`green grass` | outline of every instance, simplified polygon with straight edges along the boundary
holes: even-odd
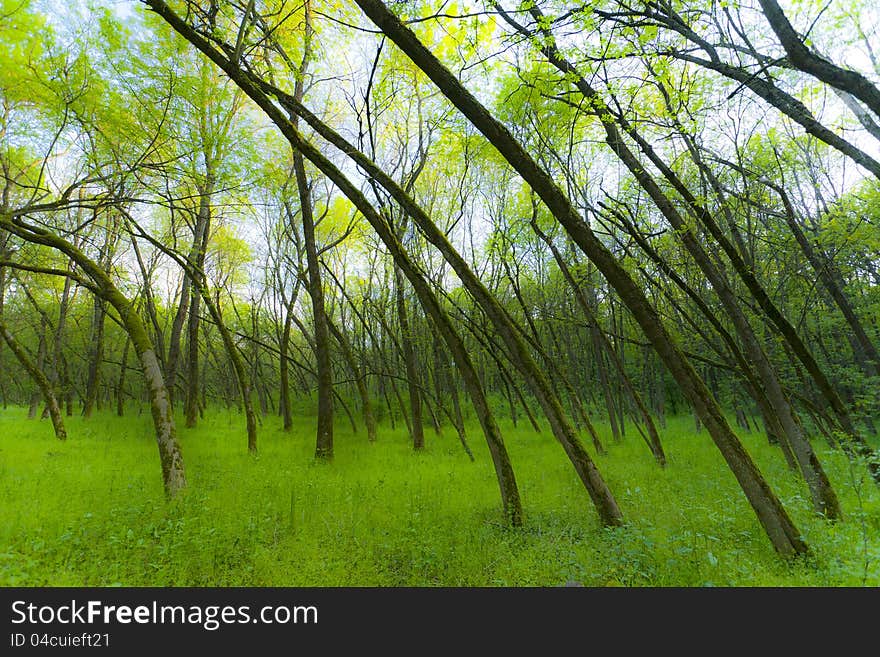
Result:
[[[282,434],[277,418],[264,418],[258,458],[248,456],[242,417],[214,408],[196,430],[179,429],[190,487],[180,499],[167,504],[162,493],[158,459],[148,414],[68,419],[69,441],[55,441],[48,421],[27,420],[21,408],[0,410],[0,583],[6,586],[399,586],[542,586],[578,582],[587,586],[880,586],[880,494],[862,466],[853,466],[818,440],[815,445],[841,498],[847,520],[833,525],[812,515],[804,487],[788,472],[780,455],[756,434],[742,438],[813,549],[811,557],[788,563],[776,556],[751,510],[706,433],[694,434],[691,418],[673,419],[662,435],[671,462],[664,471],[655,466],[644,443],[634,431],[597,461],[628,521],[626,528],[603,529],[573,469],[549,433],[503,426],[527,513],[525,527],[515,531],[503,526],[495,476],[481,435],[474,424],[468,435],[478,461],[469,463],[450,428],[439,438],[427,429],[427,451],[413,454],[403,433],[382,426],[378,444],[368,445],[364,433],[352,434],[346,421],[337,422],[336,457],[331,465],[313,462],[313,422],[305,420],[291,434]]]

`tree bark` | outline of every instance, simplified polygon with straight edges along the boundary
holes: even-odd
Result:
[[[279,405],[282,417],[282,423],[283,431],[287,432],[291,431],[293,423],[292,421],[290,387],[288,356],[292,322],[292,316],[293,308],[288,306],[286,309],[286,313],[279,346]]]
[[[125,341],[121,358],[120,371],[119,377],[117,381],[116,394],[117,416],[122,417],[124,413],[125,392],[124,389],[128,365],[128,356],[131,343],[130,336],[126,335]]]
[[[329,460],[333,458],[333,379],[329,331],[320,272],[320,264],[316,242],[312,200],[302,155],[298,150],[293,152],[293,165],[300,204],[304,243],[306,254],[308,283],[307,288],[312,301],[317,378],[318,408],[315,458]],[[297,76],[293,96],[301,103],[304,93],[304,82],[311,54],[310,47],[312,33],[310,0],[304,2],[304,38],[303,57]],[[296,129],[296,118],[291,119]]]
[[[839,67],[807,47],[795,31],[782,10],[775,0],[758,0],[763,12],[786,52],[790,63],[799,69],[836,88],[846,92],[865,103],[876,114],[880,118],[880,90],[860,73]]]
[[[191,296],[187,318],[187,332],[186,379],[184,391],[185,427],[191,428],[196,426],[198,419],[200,382],[199,357],[200,295],[194,292]],[[190,278],[193,286],[205,286],[204,266],[211,225],[211,203],[215,182],[215,176],[209,160],[206,156],[207,170],[204,184],[199,186],[199,208],[197,214],[192,247],[189,254],[189,260],[193,266]]]
[[[66,337],[67,314],[70,304],[70,297],[72,285],[72,281],[68,276],[64,281],[62,293],[58,308],[58,318],[55,328],[52,351],[52,365],[49,376],[50,383],[61,401],[67,401],[67,415],[72,417],[72,384],[69,378],[66,362],[63,356],[63,347]],[[68,260],[67,267],[69,268],[74,264]]]
[[[85,399],[82,413],[85,418],[91,417],[93,411],[99,404],[99,395],[101,367],[103,362],[104,348],[105,302],[102,298],[95,297],[94,301],[89,358]]]
[[[421,387],[413,344],[414,338],[410,326],[403,288],[403,278],[398,268],[395,268],[395,290],[396,312],[401,335],[400,339],[408,387],[411,424],[411,439],[414,450],[422,450],[425,446],[422,412]]]
[[[45,336],[47,321],[45,317],[41,317],[39,330],[38,345],[35,368],[41,372],[45,369],[46,351],[47,349]],[[35,379],[37,387],[33,392],[31,396],[27,415],[28,419],[33,419],[37,416],[37,412],[42,394],[39,384]]]

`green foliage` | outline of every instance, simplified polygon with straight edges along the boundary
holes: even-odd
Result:
[[[880,495],[857,463],[851,468],[844,457],[818,449],[842,498],[846,521],[830,525],[811,514],[806,493],[763,437],[745,436],[749,447],[815,551],[809,560],[786,564],[774,554],[740,491],[706,434],[694,435],[690,418],[671,420],[665,436],[671,465],[658,469],[639,440],[612,445],[609,455],[597,458],[630,523],[625,528],[602,529],[569,463],[548,434],[504,426],[526,509],[526,524],[520,531],[504,528],[486,447],[472,440],[477,462],[468,462],[452,434],[431,441],[426,453],[414,454],[405,435],[382,426],[376,445],[340,426],[334,464],[318,465],[312,459],[314,427],[305,421],[284,435],[276,418],[265,419],[260,457],[247,456],[240,415],[214,408],[197,430],[180,429],[191,487],[177,502],[164,502],[147,414],[130,406],[131,417],[98,416],[89,421],[69,418],[70,441],[56,442],[47,423],[25,420],[23,410],[11,407],[0,414],[0,492],[4,500],[0,530],[0,585],[381,585],[560,585],[574,581],[590,586],[877,586],[880,582]]]

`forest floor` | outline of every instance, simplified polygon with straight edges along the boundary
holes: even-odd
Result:
[[[258,458],[247,455],[243,418],[232,411],[212,409],[196,429],[178,428],[190,486],[180,498],[170,503],[164,500],[157,452],[148,413],[68,418],[68,442],[54,440],[49,421],[27,420],[24,408],[0,410],[0,586],[551,586],[575,583],[592,586],[880,586],[880,492],[861,463],[853,464],[818,439],[814,444],[841,499],[846,519],[834,525],[811,514],[806,490],[787,469],[779,451],[757,434],[743,434],[743,440],[812,548],[811,557],[788,563],[776,556],[739,488],[705,431],[695,434],[692,418],[674,418],[662,433],[670,464],[660,470],[635,430],[596,459],[629,524],[622,528],[603,528],[577,475],[548,431],[502,425],[526,510],[524,528],[505,528],[493,468],[476,423],[467,428],[477,462],[470,463],[450,427],[439,437],[426,427],[427,450],[414,454],[403,430],[380,426],[379,441],[372,445],[338,421],[333,464],[314,463],[314,422],[304,421],[285,435],[277,417],[263,418]]]

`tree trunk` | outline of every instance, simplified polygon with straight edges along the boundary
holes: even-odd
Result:
[[[401,334],[402,353],[408,386],[411,424],[411,437],[414,450],[420,450],[425,447],[422,412],[421,389],[413,344],[413,336],[408,318],[403,288],[403,278],[398,268],[395,268],[395,291],[397,316]]]
[[[152,348],[140,318],[134,318],[135,314],[129,311],[129,317],[125,319],[146,381],[162,469],[165,492],[167,496],[172,497],[186,487],[186,481],[182,455],[177,439],[172,410],[159,363],[155,352]]]
[[[37,359],[34,366],[38,371],[43,372],[45,368],[46,352],[45,326],[46,322],[45,317],[41,317],[39,332]],[[35,378],[37,388],[32,392],[27,416],[29,420],[36,417],[40,399],[42,395],[39,383]]]
[[[56,323],[52,351],[51,367],[48,378],[59,399],[67,402],[67,415],[72,416],[72,384],[69,379],[66,362],[63,357],[63,348],[66,338],[66,326],[72,286],[72,280],[67,276],[64,280],[62,293],[58,306],[58,318]],[[73,263],[68,259],[67,268],[73,267]]]
[[[315,458],[329,460],[333,458],[333,381],[328,322],[325,310],[318,252],[316,243],[312,201],[302,155],[299,151],[294,151],[293,163],[301,211],[304,243],[306,254],[308,282],[307,288],[312,301],[318,396],[317,432]],[[301,102],[304,94],[304,82],[311,54],[310,45],[312,36],[311,13],[311,3],[307,0],[304,4],[304,37],[303,58],[297,74],[294,93],[297,102]],[[297,123],[294,117],[293,122],[295,128]]]
[[[117,416],[122,417],[124,414],[124,406],[125,396],[124,387],[126,378],[128,357],[131,341],[130,337],[126,335],[124,346],[121,358],[120,372],[116,389]]]
[[[187,320],[186,332],[187,336],[186,343],[186,375],[184,385],[184,405],[185,427],[192,428],[197,425],[198,415],[199,373],[199,323],[200,303],[199,294],[192,294]]]
[[[353,353],[350,343],[344,333],[339,330],[333,322],[328,320],[328,327],[336,339],[344,359],[352,373],[359,396],[361,400],[362,412],[368,436],[368,440],[371,444],[376,441],[376,421],[365,379],[365,373],[360,371]]]
[[[23,347],[19,344],[0,318],[0,334],[10,349],[38,387],[45,401],[53,426],[56,437],[60,440],[66,440],[67,434],[64,424],[62,412],[50,382],[39,366],[32,361]]]
[[[176,396],[177,382],[181,351],[183,329],[190,306],[191,282],[188,274],[184,274],[182,282],[179,303],[172,324],[171,332],[169,338],[169,350],[166,362],[166,376],[170,403],[174,403]]]
[[[86,418],[91,417],[93,410],[100,404],[99,399],[100,377],[104,351],[104,330],[106,313],[104,300],[95,296],[94,301],[92,328],[92,334],[89,352],[89,360],[85,398],[82,415]]]
[[[185,426],[191,428],[197,425],[200,386],[199,361],[200,294],[193,290],[190,301],[187,319],[187,330],[186,379],[184,389]],[[199,208],[197,214],[192,246],[189,255],[189,261],[194,269],[190,273],[190,281],[194,287],[204,287],[206,283],[204,279],[204,267],[206,252],[211,230],[211,201],[215,184],[215,178],[210,160],[206,159],[206,177],[204,183],[199,185]]]
[[[865,103],[876,115],[880,117],[880,90],[869,80],[858,72],[839,67],[823,57],[810,50],[800,38],[775,0],[758,0],[771,27],[778,37],[788,56],[789,63],[799,69],[834,87],[850,94]]]
[[[143,296],[145,307],[151,323],[155,337],[154,343],[156,348],[156,352],[162,366],[166,368],[165,355],[165,339],[163,327],[160,322],[153,291],[152,270],[148,269],[142,255],[137,239],[132,235],[131,242],[143,283],[141,290]],[[172,385],[169,376],[166,385]],[[166,369],[166,377],[169,374]]]
[[[304,240],[307,258],[308,280],[308,291],[312,301],[318,393],[318,408],[315,458],[328,460],[333,458],[333,382],[328,323],[325,313],[323,292],[320,274],[320,267],[315,239],[315,231],[309,187],[307,183],[302,155],[294,152],[294,165],[301,208]]]
[[[288,432],[292,429],[292,420],[290,390],[288,355],[292,322],[292,307],[286,307],[286,313],[279,346],[279,405],[282,418],[283,431]]]
[[[257,454],[257,420],[254,412],[252,398],[252,385],[240,353],[231,333],[223,320],[220,310],[219,304],[212,299],[209,292],[205,287],[201,287],[198,291],[210,315],[220,334],[223,345],[232,364],[234,379],[238,384],[238,390],[240,397],[240,405],[243,409],[246,417],[246,428],[249,454]]]

